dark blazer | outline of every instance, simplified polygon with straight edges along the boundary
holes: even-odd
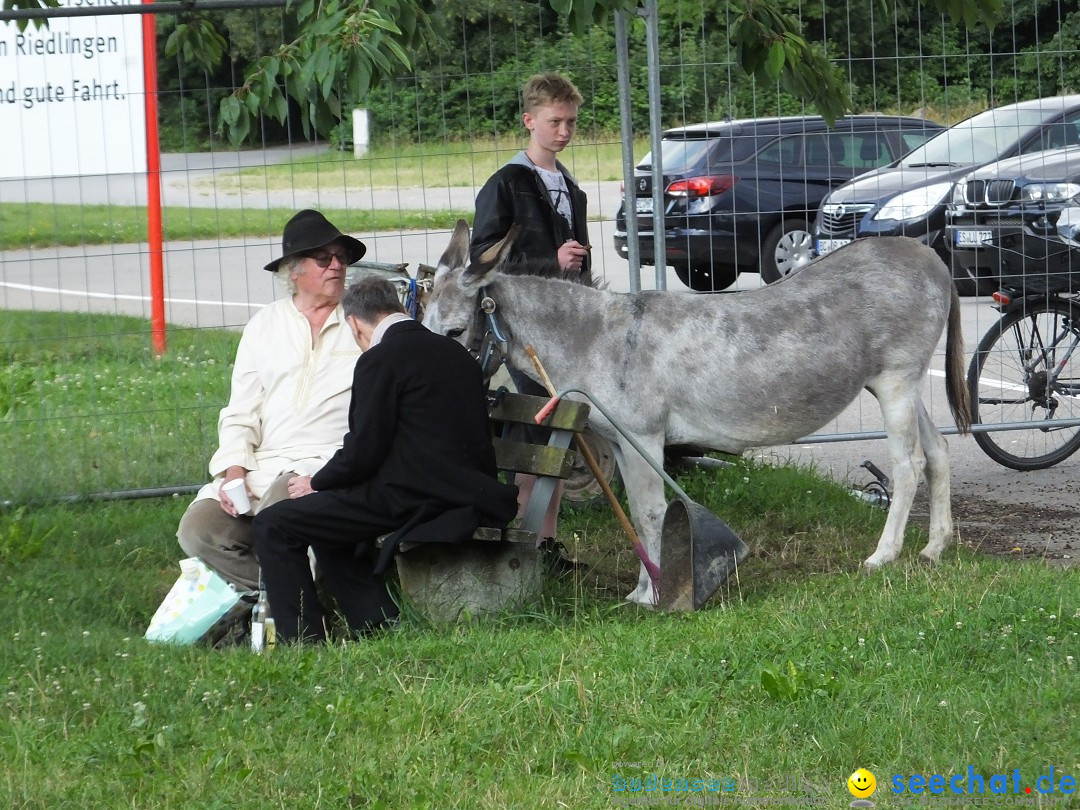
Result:
[[[492,175],[479,192],[476,200],[474,223],[470,247],[470,258],[474,263],[483,252],[506,236],[511,226],[516,223],[522,226],[510,254],[510,261],[555,259],[560,246],[571,238],[583,245],[589,245],[587,222],[587,196],[567,172],[563,171],[570,194],[573,228],[552,204],[547,190],[535,169],[514,159]],[[581,277],[584,282],[591,283],[590,258],[587,254],[582,264]]]
[[[313,490],[348,490],[349,500],[360,499],[389,518],[404,523],[422,509],[428,512],[475,506],[482,524],[504,526],[517,514],[516,487],[499,482],[488,423],[485,386],[479,365],[464,347],[449,338],[434,334],[414,320],[391,325],[380,342],[360,357],[355,367],[348,430],[341,448],[312,479]]]

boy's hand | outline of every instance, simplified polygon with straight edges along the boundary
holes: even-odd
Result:
[[[585,258],[591,249],[591,245],[582,245],[575,240],[568,240],[558,250],[557,258],[559,265],[564,271],[571,272],[580,272]]]

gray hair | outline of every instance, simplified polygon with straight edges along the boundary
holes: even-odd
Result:
[[[295,272],[298,275],[305,272],[302,263],[304,256],[297,254],[281,259],[274,273],[286,288],[290,295],[295,295],[297,288],[295,281],[292,276]]]
[[[374,275],[367,275],[360,278],[347,289],[342,300],[345,317],[352,316],[367,324],[374,324],[383,316],[404,311],[394,286],[387,280]]]

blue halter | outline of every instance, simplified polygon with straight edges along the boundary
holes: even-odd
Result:
[[[485,379],[490,379],[504,362],[506,357],[507,338],[503,332],[495,313],[497,308],[495,301],[487,293],[487,286],[480,288],[479,295],[479,305],[485,325],[485,329],[482,337],[479,342],[477,354]]]

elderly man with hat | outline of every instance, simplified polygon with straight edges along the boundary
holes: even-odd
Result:
[[[289,498],[288,481],[295,476],[311,476],[336,453],[348,428],[348,412],[354,368],[360,353],[341,308],[347,266],[363,257],[367,247],[360,241],[342,233],[318,211],[302,210],[284,226],[281,256],[264,267],[284,282],[291,294],[258,311],[245,327],[235,357],[229,403],[220,413],[218,431],[219,445],[208,466],[213,481],[202,488],[179,522],[177,537],[185,553],[198,557],[241,590],[257,589],[259,570],[254,551],[250,517],[273,503]],[[223,486],[241,478],[252,507],[241,515]]]

